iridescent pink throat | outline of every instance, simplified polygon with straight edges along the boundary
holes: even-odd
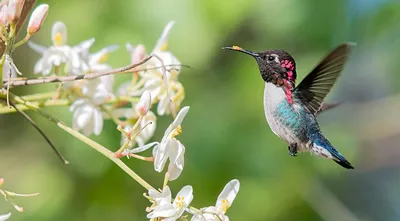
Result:
[[[295,80],[296,80],[293,72],[294,70],[294,66],[292,62],[288,60],[282,60],[281,63],[281,67],[285,68],[287,71],[287,80],[285,79],[283,79],[283,88],[286,95],[286,98],[289,104],[291,104],[293,103],[292,94],[294,84]]]

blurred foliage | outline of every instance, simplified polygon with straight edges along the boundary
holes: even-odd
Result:
[[[183,63],[193,68],[182,69],[181,78],[186,90],[184,105],[191,105],[180,140],[186,147],[185,168],[181,177],[169,184],[174,194],[184,185],[189,184],[194,187],[194,207],[213,205],[220,191],[229,180],[236,178],[242,182],[240,192],[228,214],[232,220],[351,220],[349,213],[361,220],[400,220],[400,179],[398,143],[400,136],[391,129],[386,129],[388,122],[399,127],[396,112],[387,113],[387,108],[373,105],[363,108],[362,103],[385,98],[400,91],[400,79],[398,72],[400,41],[400,3],[396,0],[321,1],[317,0],[258,0],[204,1],[186,0],[116,0],[112,1],[98,0],[44,1],[51,6],[44,26],[33,40],[38,43],[50,45],[50,27],[57,20],[64,21],[68,28],[68,44],[73,45],[91,37],[96,37],[94,50],[110,44],[118,44],[122,47],[109,58],[114,68],[128,64],[129,55],[124,48],[125,43],[143,43],[150,53],[165,24],[171,20],[177,21],[169,40],[170,49]],[[144,189],[111,162],[85,145],[34,114],[30,113],[72,164],[67,166],[61,164],[48,146],[38,134],[21,116],[14,114],[0,116],[0,175],[6,179],[5,188],[17,192],[41,192],[37,197],[16,199],[25,209],[24,213],[13,212],[12,220],[144,220],[146,215],[145,208],[150,205],[142,195]],[[303,78],[329,50],[346,41],[357,42],[358,46],[328,100],[347,101],[343,105],[320,116],[321,127],[328,138],[357,168],[353,171],[346,171],[332,162],[304,154],[294,158],[288,156],[286,144],[271,132],[264,117],[262,99],[264,85],[258,73],[256,63],[249,57],[220,50],[224,46],[238,45],[256,51],[272,48],[284,49],[293,55],[297,63],[299,79]],[[132,159],[125,160],[130,167],[154,186],[161,186],[163,177],[153,170],[153,165]],[[31,73],[38,56],[25,45],[14,52],[15,62],[23,73]],[[117,150],[121,136],[112,122],[107,122],[101,136],[92,138],[112,150]],[[54,85],[15,88],[17,95],[54,90]],[[51,108],[50,112],[70,125],[72,116],[67,108]],[[154,140],[160,139],[172,117],[161,117]],[[0,201],[0,214],[14,210],[8,203]],[[324,192],[313,189],[319,183],[324,186]],[[118,83],[128,80],[129,76],[118,77]],[[379,134],[378,139],[370,139],[369,134]],[[374,116],[362,111],[375,111]],[[331,205],[331,200],[335,201],[340,207]]]

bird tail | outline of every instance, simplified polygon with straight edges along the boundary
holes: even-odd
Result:
[[[348,160],[338,152],[322,134],[320,134],[314,141],[312,149],[313,152],[317,155],[332,159],[333,160],[338,164],[347,169],[354,169],[354,168]]]

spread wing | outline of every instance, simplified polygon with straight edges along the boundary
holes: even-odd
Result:
[[[341,45],[334,50],[320,62],[320,64],[314,68],[312,72],[305,77],[299,85],[295,88],[293,93],[296,98],[300,99],[312,114],[316,115],[320,110],[322,106],[324,99],[331,89],[339,76],[341,72],[349,54],[351,46],[354,44],[346,43]]]

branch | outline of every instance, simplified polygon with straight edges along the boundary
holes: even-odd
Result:
[[[10,102],[10,105],[19,113],[26,119],[27,119],[30,124],[40,133],[45,140],[50,146],[56,154],[64,164],[69,164],[69,163],[62,155],[57,149],[46,135],[33,120],[33,119],[29,117],[26,113],[17,108],[17,106],[13,103],[15,102]]]
[[[23,26],[29,16],[30,13],[34,7],[37,1],[38,0],[25,0],[23,8],[18,22],[16,28],[15,35],[16,37],[18,33]],[[1,42],[0,43],[0,58],[3,54],[5,49],[5,42],[3,41]]]
[[[63,77],[53,76],[40,79],[36,79],[16,80],[12,80],[10,81],[12,82],[4,81],[4,88],[5,88],[9,85],[11,86],[10,87],[40,84],[50,83],[63,82],[73,81],[85,79],[92,79],[107,75],[120,73],[125,72],[136,67],[141,65],[145,63],[153,57],[152,54],[141,61],[135,64],[132,64],[119,68],[104,72],[96,73],[91,73],[82,75],[74,76],[69,76]]]

